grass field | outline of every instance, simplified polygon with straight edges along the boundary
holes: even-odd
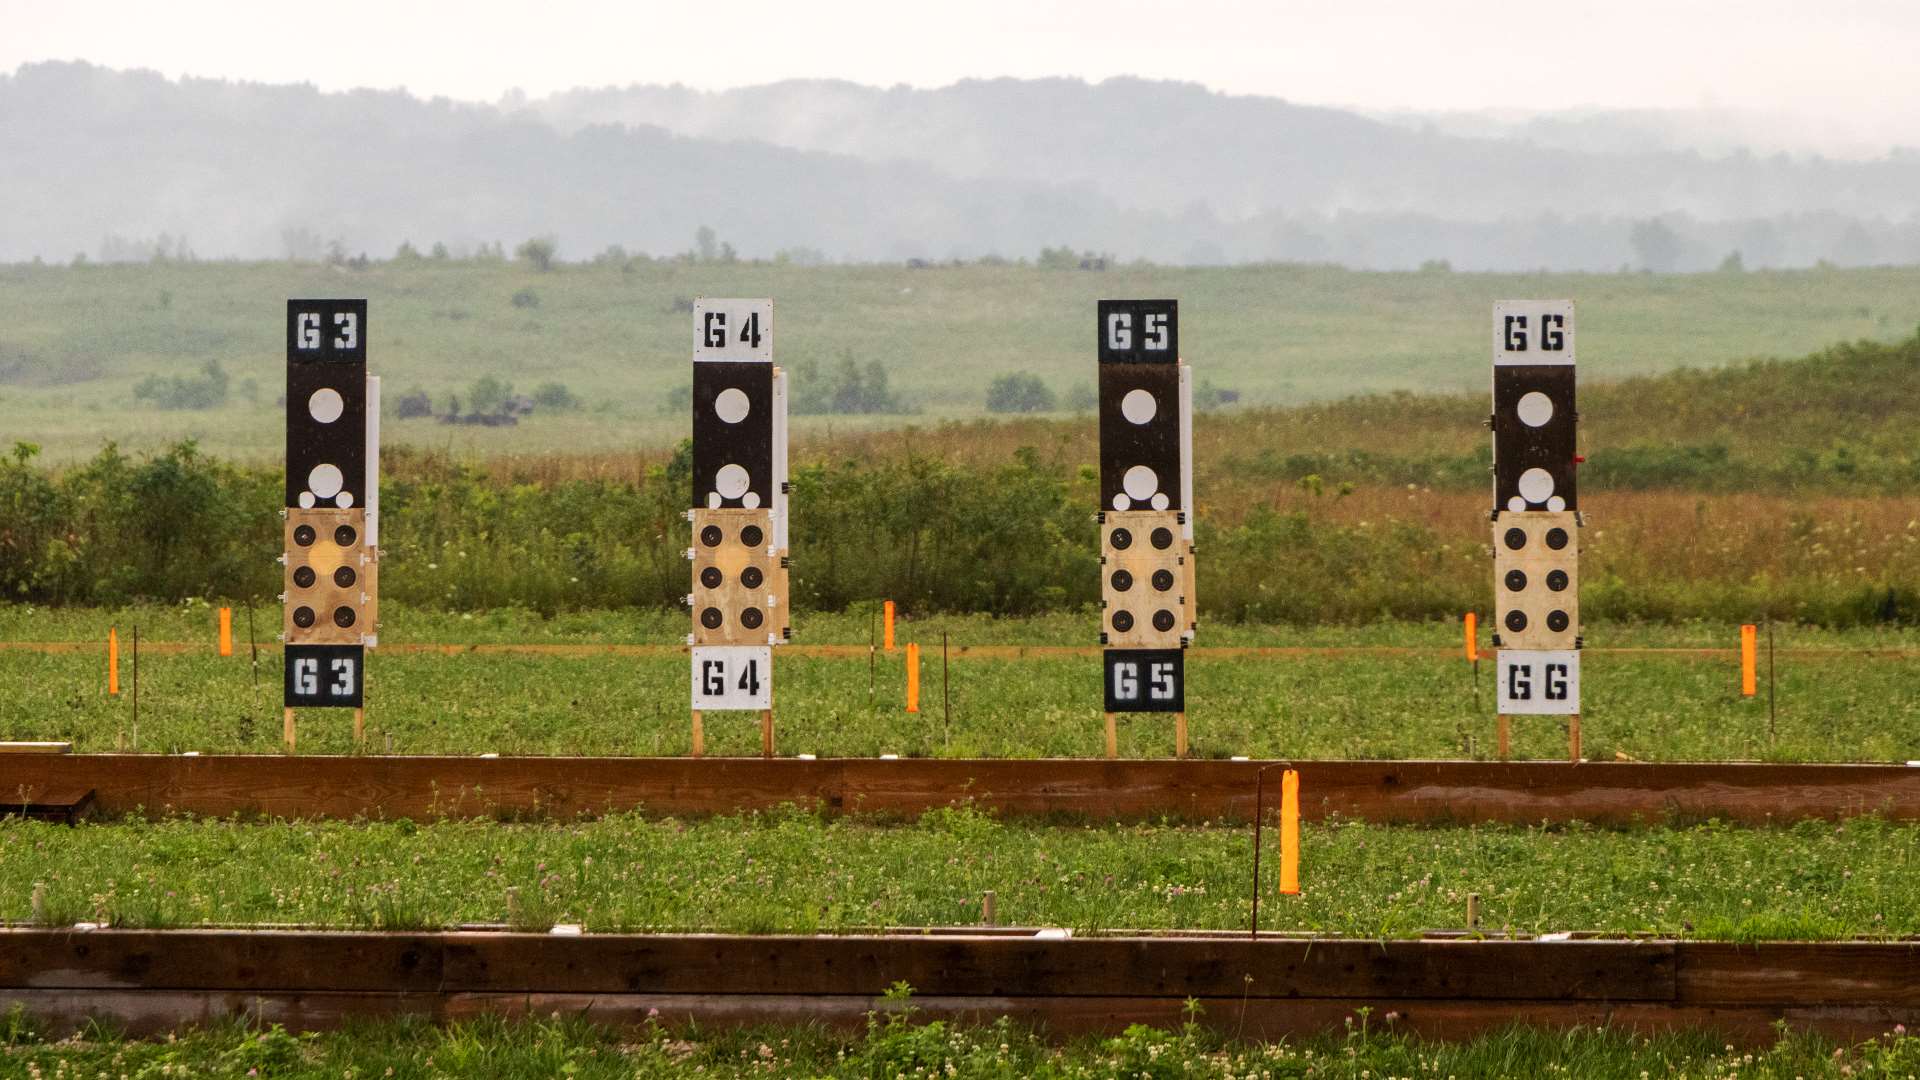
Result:
[[[276,455],[281,442],[285,299],[313,295],[369,297],[373,370],[384,377],[389,402],[418,386],[440,404],[486,375],[526,391],[555,380],[589,403],[583,410],[536,416],[512,429],[446,427],[429,420],[390,421],[387,441],[453,450],[464,457],[666,446],[686,433],[685,411],[662,412],[666,392],[689,381],[690,316],[674,303],[700,295],[771,296],[777,300],[779,361],[829,371],[845,355],[882,364],[917,417],[810,417],[795,424],[795,447],[844,432],[982,415],[987,383],[1004,372],[1035,372],[1060,395],[1093,383],[1093,310],[1101,296],[1172,296],[1182,299],[1182,351],[1202,377],[1255,405],[1307,403],[1366,392],[1479,390],[1487,382],[1489,303],[1504,296],[1573,296],[1579,303],[1583,376],[1599,380],[1769,356],[1797,356],[1838,340],[1904,338],[1920,320],[1920,268],[1683,275],[1504,275],[1355,272],[1323,267],[1133,268],[1097,273],[982,266],[934,269],[649,263],[632,267],[573,265],[542,274],[518,263],[379,263],[366,270],[270,263],[0,267],[0,442],[37,441],[59,460],[88,455],[109,437],[138,448],[193,436],[214,453],[250,458]],[[191,375],[217,359],[232,380],[229,404],[207,412],[166,412],[135,404],[131,390],[146,375]],[[537,306],[514,306],[519,291],[532,289]]]
[[[1011,821],[961,809],[935,811],[908,825],[819,818],[799,810],[685,821],[624,813],[572,824],[168,820],[67,826],[15,821],[0,823],[0,919],[26,920],[35,883],[44,883],[47,918],[56,926],[84,920],[139,927],[232,923],[294,923],[335,927],[417,929],[484,921],[539,929],[564,921],[595,931],[717,930],[754,933],[831,931],[868,927],[978,924],[983,892],[994,891],[1001,923],[1091,932],[1121,929],[1237,929],[1249,925],[1250,830],[1168,824],[1063,826]],[[1262,903],[1262,928],[1394,938],[1463,925],[1467,894],[1481,895],[1483,926],[1524,932],[1588,930],[1730,940],[1820,939],[1920,934],[1920,827],[1864,818],[1762,829],[1655,825],[1628,831],[1483,825],[1440,829],[1335,823],[1302,828],[1302,894]]]
[[[575,655],[402,651],[403,643],[676,644],[683,616],[586,613],[547,622],[520,612],[473,618],[404,610],[389,613],[388,649],[368,661],[370,748],[405,753],[681,755],[690,750],[686,658],[677,652]],[[1585,751],[1594,760],[1920,760],[1920,699],[1908,691],[1920,638],[1914,631],[1867,632],[1780,628],[1775,715],[1771,733],[1764,689],[1754,700],[1739,696],[1736,626],[1689,625],[1592,627],[1593,645],[1720,649],[1714,653],[1590,652],[1583,662]],[[1478,698],[1457,625],[1387,622],[1357,629],[1235,625],[1203,638],[1206,646],[1305,650],[1272,656],[1197,652],[1188,659],[1192,753],[1209,757],[1487,758],[1493,754],[1493,664],[1481,664]],[[902,622],[897,639],[923,645],[921,712],[904,712],[904,652],[867,657],[783,655],[777,662],[779,749],[827,756],[1092,757],[1103,753],[1096,654],[968,657],[966,645],[1088,645],[1087,619],[1061,615],[1027,620],[960,618]],[[236,657],[214,654],[212,612],[198,607],[113,613],[0,608],[0,641],[91,641],[86,651],[0,650],[0,680],[13,688],[0,703],[0,738],[71,740],[80,753],[117,749],[271,753],[280,750],[278,650],[265,649],[256,686],[242,622]],[[758,727],[750,714],[714,714],[705,724],[710,754],[758,754]],[[313,753],[354,752],[345,713],[308,712],[301,724],[301,749]],[[1169,717],[1122,720],[1121,752],[1128,756],[1172,756],[1173,732]],[[1545,717],[1515,723],[1515,754],[1552,759],[1565,753],[1564,725]],[[138,743],[133,729],[130,628],[139,622],[145,641],[193,642],[190,652],[147,650],[142,658]],[[866,645],[868,618],[844,614],[815,620],[806,641]],[[105,694],[104,630],[112,623],[123,633],[121,697]],[[947,721],[939,648],[942,630],[957,651],[943,684],[952,706]]]
[[[484,1020],[439,1029],[416,1023],[369,1024],[321,1037],[221,1026],[161,1042],[124,1041],[106,1033],[58,1043],[42,1042],[25,1026],[1,1027],[0,1073],[22,1077],[179,1076],[307,1078],[444,1077],[530,1078],[814,1077],[862,1080],[942,1076],[958,1080],[1171,1080],[1178,1077],[1323,1078],[1329,1080],[1447,1077],[1522,1080],[1558,1074],[1588,1080],[1800,1080],[1860,1076],[1905,1077],[1920,1071],[1920,1038],[1898,1033],[1850,1048],[1805,1036],[1784,1036],[1769,1048],[1733,1048],[1704,1033],[1643,1038],[1590,1028],[1558,1033],[1516,1028],[1464,1043],[1432,1043],[1395,1034],[1391,1018],[1359,1014],[1345,1035],[1269,1045],[1227,1041],[1198,1024],[1174,1031],[1138,1027],[1118,1037],[1059,1045],[1013,1025],[959,1026],[914,1020],[909,997],[898,1012],[874,1015],[864,1035],[844,1039],[809,1027],[737,1031],[647,1029],[620,1033],[571,1017],[520,1024]]]

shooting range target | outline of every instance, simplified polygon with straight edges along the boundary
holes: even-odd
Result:
[[[287,301],[286,464],[282,635],[286,643],[284,699],[285,706],[362,707],[364,647],[377,639],[377,554],[370,515],[377,475],[369,433],[370,383],[367,373],[367,301],[314,299]]]
[[[694,305],[693,474],[690,498],[692,589],[688,596],[693,625],[688,639],[695,652],[691,698],[694,709],[770,709],[772,679],[770,645],[784,643],[790,636],[786,511],[786,397],[784,376],[772,363],[773,306],[769,299],[697,299]]]
[[[1580,626],[1578,595],[1579,517],[1577,494],[1576,340],[1573,301],[1500,301],[1493,305],[1492,427],[1494,456],[1493,529],[1495,583],[1494,635],[1500,714],[1578,714]]]
[[[1101,608],[1104,680],[1103,703],[1106,712],[1185,712],[1183,653],[1196,625],[1191,510],[1191,382],[1189,370],[1179,357],[1178,302],[1171,300],[1102,300],[1097,305],[1097,356],[1100,441]]]

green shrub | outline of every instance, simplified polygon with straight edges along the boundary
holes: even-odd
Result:
[[[1025,373],[1008,373],[995,378],[990,385],[986,399],[986,410],[992,413],[1028,413],[1053,411],[1056,404],[1054,393],[1038,376]]]
[[[133,394],[135,400],[148,402],[163,410],[202,410],[215,408],[227,403],[229,392],[229,378],[217,360],[209,360],[198,376],[149,376],[136,385]]]

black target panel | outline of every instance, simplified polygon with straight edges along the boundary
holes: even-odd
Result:
[[[1571,365],[1526,365],[1496,364],[1493,378],[1494,510],[1577,510],[1577,424],[1575,368]]]
[[[364,671],[365,649],[359,645],[321,644],[289,644],[284,648],[283,699],[285,707],[341,707],[360,708],[364,706]]]
[[[1178,334],[1178,301],[1170,299],[1154,300],[1100,300],[1097,304],[1099,342],[1097,355],[1099,363],[1176,363],[1180,357]]]
[[[343,508],[363,506],[367,497],[366,426],[367,306],[366,300],[298,299],[287,302],[286,507]]]
[[[1105,712],[1184,712],[1186,708],[1184,669],[1184,654],[1178,649],[1109,649],[1103,651],[1103,707]]]
[[[700,361],[693,364],[693,472],[691,504],[694,508],[771,508],[773,504],[773,365],[764,362]],[[740,472],[744,470],[744,490],[740,490]]]
[[[1106,510],[1153,509],[1182,510],[1179,372],[1176,364],[1100,364],[1099,375],[1101,508]],[[1139,467],[1151,473],[1136,473],[1130,486],[1128,474]],[[1165,495],[1165,504],[1156,502],[1153,495]],[[1151,401],[1150,415],[1141,403]],[[1148,414],[1144,423],[1135,420]],[[1125,504],[1116,500],[1125,495]]]
[[[1106,510],[1183,510],[1177,300],[1101,300],[1097,304],[1098,354],[1098,400],[1100,413],[1101,509]]]

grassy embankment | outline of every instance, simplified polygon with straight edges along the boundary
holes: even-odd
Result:
[[[1590,380],[1804,353],[1831,341],[1905,336],[1920,320],[1920,267],[1692,275],[1367,273],[1325,267],[1127,268],[1100,274],[988,265],[918,271],[895,266],[809,268],[737,264],[566,265],[546,274],[516,263],[420,261],[352,269],[263,262],[0,268],[0,440],[41,441],[61,460],[89,455],[108,437],[144,449],[191,435],[222,456],[278,457],[285,299],[305,295],[369,297],[374,369],[385,377],[389,405],[412,388],[428,389],[439,407],[490,375],[527,392],[548,381],[564,383],[587,407],[539,415],[513,429],[446,428],[429,419],[390,423],[389,441],[483,455],[664,447],[686,433],[686,415],[661,411],[667,391],[688,381],[690,316],[674,303],[700,295],[776,297],[780,362],[828,376],[843,356],[886,365],[892,386],[920,416],[816,417],[797,424],[796,448],[834,432],[981,414],[988,382],[1005,372],[1034,372],[1062,396],[1093,381],[1093,303],[1103,296],[1172,296],[1182,299],[1182,350],[1203,377],[1254,405],[1294,404],[1374,391],[1476,390],[1486,383],[1489,303],[1505,296],[1572,296],[1580,302],[1581,360]],[[207,412],[164,412],[136,404],[131,392],[143,377],[189,375],[217,360],[230,379],[229,403]]]
[[[257,1076],[281,1078],[397,1077],[574,1078],[635,1080],[692,1075],[720,1078],[791,1076],[872,1080],[876,1077],[933,1076],[964,1080],[1160,1080],[1197,1076],[1354,1080],[1422,1076],[1518,1079],[1562,1075],[1588,1080],[1802,1080],[1862,1076],[1909,1076],[1920,1070],[1920,1037],[1894,1033],[1854,1047],[1788,1034],[1767,1048],[1734,1048],[1709,1033],[1667,1034],[1649,1038],[1588,1028],[1561,1033],[1516,1028],[1461,1043],[1428,1042],[1395,1033],[1393,1017],[1361,1013],[1344,1035],[1273,1044],[1227,1040],[1197,1022],[1172,1032],[1139,1026],[1118,1037],[1058,1044],[1010,1024],[964,1026],[915,1020],[910,997],[893,1011],[875,1013],[864,1034],[846,1038],[810,1028],[615,1031],[568,1017],[516,1024],[487,1020],[436,1028],[420,1023],[370,1023],[324,1036],[298,1036],[276,1028],[259,1033],[228,1024],[161,1042],[126,1041],[105,1032],[59,1043],[40,1041],[23,1021],[0,1024],[0,1070],[23,1076]]]
[[[623,814],[571,824],[173,821],[94,824],[80,829],[14,821],[0,824],[0,919],[26,920],[35,883],[44,883],[47,918],[57,926],[83,919],[137,927],[270,922],[365,928],[428,929],[466,922],[508,922],[527,928],[577,922],[590,931],[718,930],[756,933],[978,923],[983,892],[994,891],[1002,923],[1081,930],[1245,928],[1249,915],[1250,830],[1202,825],[1055,825],[1009,821],[962,809],[931,812],[910,825],[818,817],[796,810],[688,821]],[[1920,827],[1863,818],[1759,829],[1657,824],[1634,830],[1476,826],[1436,829],[1335,822],[1303,828],[1303,894],[1262,904],[1262,927],[1391,938],[1462,925],[1467,894],[1482,896],[1482,925],[1528,933],[1576,929],[1734,940],[1820,939],[1920,934]]]

